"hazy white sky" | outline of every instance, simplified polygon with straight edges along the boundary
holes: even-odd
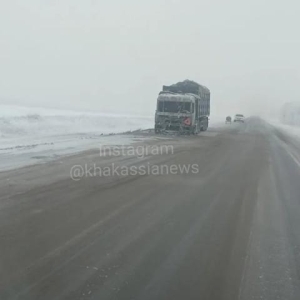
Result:
[[[232,0],[153,0],[149,1],[137,0],[0,0],[0,103],[9,103],[71,109],[87,109],[103,111],[134,112],[146,114],[154,113],[157,95],[163,84],[169,84],[189,78],[205,85],[211,90],[212,112],[217,114],[241,112],[252,114],[260,112],[272,112],[285,101],[296,101],[300,99],[299,85],[300,79],[300,34],[300,5],[299,1],[254,0],[250,1]]]

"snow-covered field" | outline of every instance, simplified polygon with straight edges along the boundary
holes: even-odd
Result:
[[[39,108],[33,108],[14,106],[0,105],[0,170],[3,170],[44,161],[48,161],[58,156],[77,152],[110,144],[127,144],[133,142],[133,137],[124,135],[109,135],[133,130],[142,129],[147,129],[153,127],[153,116],[137,116],[68,111]]]
[[[20,136],[26,138],[27,136],[30,140],[39,136],[51,136],[82,133],[80,134],[102,134],[117,133],[132,130],[149,128],[153,126],[153,116],[135,116],[112,114],[106,114],[86,112],[79,112],[52,110],[33,108],[26,108],[0,105],[0,138],[9,140]]]
[[[32,164],[50,161],[61,156],[99,147],[105,145],[126,145],[134,142],[137,138],[132,135],[117,134],[131,131],[153,128],[154,122],[154,113],[149,116],[135,116],[116,114],[110,114],[47,109],[43,108],[36,108],[5,105],[0,105],[0,171]],[[223,117],[212,116],[210,119],[210,128],[223,126],[224,122]]]

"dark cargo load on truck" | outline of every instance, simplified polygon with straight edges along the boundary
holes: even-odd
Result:
[[[191,93],[197,95],[202,95],[200,94],[205,93],[209,94],[210,93],[209,89],[193,81],[189,80],[184,80],[186,81],[181,82],[168,86],[163,86],[163,92],[183,93]]]

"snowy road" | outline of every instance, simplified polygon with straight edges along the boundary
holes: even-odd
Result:
[[[232,300],[236,299],[295,300],[300,298],[300,143],[283,132],[258,119],[250,119],[245,123],[214,129],[196,137],[186,137],[140,142],[139,146],[148,147],[170,145],[175,149],[173,153],[148,154],[142,157],[128,156],[100,157],[98,152],[90,152],[69,157],[43,165],[32,166],[0,174],[0,299],[73,299],[171,299]],[[154,174],[153,170],[147,174],[99,176],[86,175],[75,181],[70,178],[70,170],[75,166],[95,165],[99,168],[115,166],[123,167],[164,166],[170,170],[177,166],[177,173]],[[198,165],[198,172],[178,172],[178,166]]]

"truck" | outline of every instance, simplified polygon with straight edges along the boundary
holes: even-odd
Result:
[[[169,131],[174,131],[183,134],[197,134],[201,131],[206,131],[209,125],[210,105],[210,90],[206,87],[190,80],[186,80],[169,86],[164,86],[157,99],[157,103],[155,115],[155,133],[159,133]]]

